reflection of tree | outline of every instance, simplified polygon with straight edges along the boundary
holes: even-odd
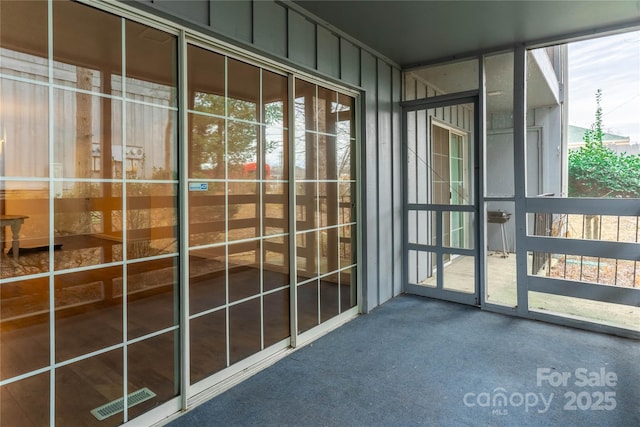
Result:
[[[212,178],[223,179],[225,159],[224,119],[208,116],[211,115],[224,116],[225,110],[225,97],[211,93],[195,92],[194,97],[194,110],[209,115],[192,114],[192,130],[191,151],[192,167],[196,172],[204,164],[212,165],[214,169]],[[241,166],[248,162],[256,162],[258,158],[258,128],[256,124],[259,120],[256,103],[239,99],[227,98],[227,116],[229,120],[227,126],[227,150],[226,154],[231,176],[242,173]],[[264,105],[263,114],[263,122],[268,126],[282,126],[283,118],[283,102],[273,102]],[[266,154],[278,147],[279,141],[266,141],[264,147]]]

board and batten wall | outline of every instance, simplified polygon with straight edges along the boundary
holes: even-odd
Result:
[[[222,41],[256,53],[299,70],[361,92],[361,163],[362,215],[361,219],[363,250],[362,280],[363,286],[363,312],[367,312],[402,292],[402,184],[400,100],[401,96],[401,71],[398,65],[303,9],[300,5],[288,1],[246,0],[227,1],[205,0],[182,1],[178,0],[136,0],[123,2],[213,37]]]

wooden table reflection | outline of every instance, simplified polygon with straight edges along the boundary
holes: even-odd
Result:
[[[22,225],[25,219],[29,218],[28,216],[20,215],[0,215],[0,228],[9,227],[11,228],[12,236],[12,253],[15,260],[17,260],[19,255],[19,233]],[[3,230],[0,234],[0,249],[4,254],[4,233]]]

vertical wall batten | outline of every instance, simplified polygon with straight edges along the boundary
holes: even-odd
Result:
[[[378,222],[377,205],[378,189],[377,150],[378,146],[377,133],[377,67],[376,58],[364,49],[361,53],[361,81],[366,94],[362,119],[364,127],[363,139],[360,143],[364,145],[362,154],[366,170],[364,181],[365,193],[361,202],[364,206],[363,226],[366,231],[366,242],[364,247],[365,263],[364,267],[367,271],[367,279],[364,285],[367,289],[368,297],[364,302],[366,312],[379,305],[378,246]]]
[[[316,38],[315,25],[303,16],[294,11],[288,10],[288,58],[297,63],[309,68],[315,68],[316,64]]]
[[[386,242],[393,242],[393,185],[392,174],[393,170],[392,157],[392,131],[391,120],[392,116],[391,91],[391,68],[378,58],[377,63],[377,97],[378,163],[377,167],[378,173],[378,220],[379,226],[378,231],[380,243],[379,248],[379,282],[380,304],[392,298],[393,294],[393,247]]]
[[[401,117],[400,103],[401,99],[402,77],[400,70],[392,67],[391,98],[391,124],[392,132],[391,136],[392,174],[392,207],[391,218],[393,230],[392,248],[393,266],[392,285],[393,283],[392,295],[397,297],[402,291],[402,286],[403,280],[402,275],[403,255],[404,251],[401,250],[403,243],[402,234],[403,200],[402,185],[404,173],[402,158],[401,139],[402,132],[400,116]]]

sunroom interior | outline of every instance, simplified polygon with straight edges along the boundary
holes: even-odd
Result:
[[[0,39],[0,352],[1,426],[26,417],[35,425],[63,425],[68,418],[85,425],[119,424],[142,419],[149,424],[186,408],[225,385],[404,292],[460,303],[490,311],[633,338],[640,338],[640,192],[617,197],[579,197],[569,193],[571,44],[635,31],[640,24],[640,13],[628,2],[344,2],[322,1],[163,2],[50,1],[1,3]],[[608,69],[595,53],[592,66]]]

